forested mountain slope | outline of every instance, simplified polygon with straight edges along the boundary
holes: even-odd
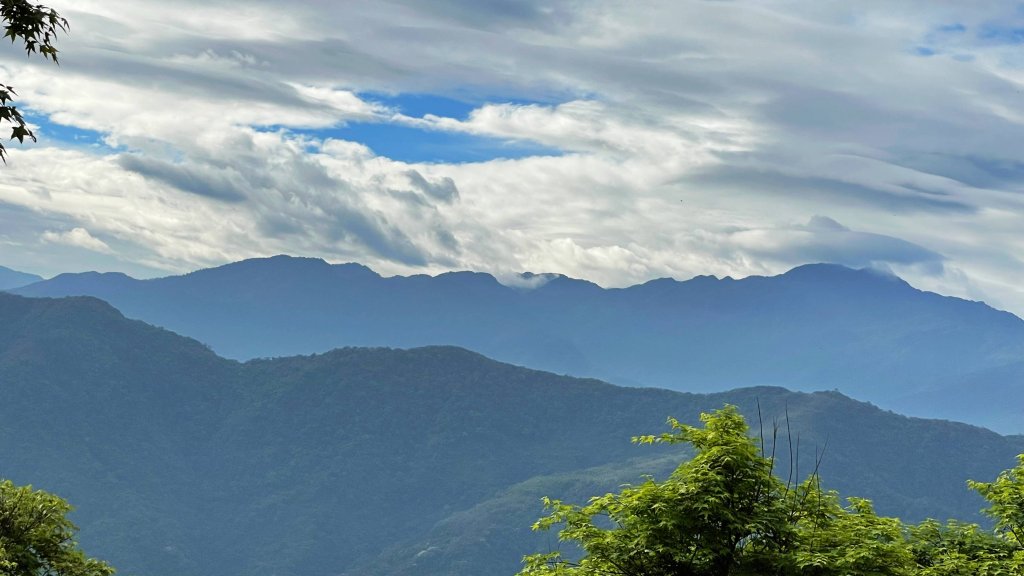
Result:
[[[19,289],[20,294],[39,296],[94,295],[109,302],[126,314],[198,339],[225,356],[240,359],[321,352],[343,346],[415,347],[429,345],[458,345],[504,361],[533,368],[633,385],[654,386],[693,392],[719,391],[742,386],[777,385],[804,391],[831,389],[904,413],[965,421],[1009,433],[1024,433],[1024,320],[979,303],[923,292],[890,275],[832,265],[807,265],[780,276],[742,279],[699,277],[684,282],[662,279],[623,289],[604,289],[588,282],[552,275],[523,278],[536,286],[530,289],[506,287],[487,274],[467,273],[385,278],[358,264],[330,265],[320,260],[282,257],[246,261],[175,277],[139,281],[120,274],[69,274]]]
[[[312,576],[345,573],[436,574],[429,558],[467,570],[459,573],[511,573],[522,555],[550,544],[546,536],[525,534],[525,524],[540,512],[539,497],[575,485],[580,495],[613,488],[646,472],[657,474],[686,453],[630,445],[629,436],[663,430],[667,415],[693,422],[701,411],[736,403],[755,423],[758,401],[767,426],[786,415],[802,449],[801,472],[808,472],[816,450],[829,443],[822,468],[826,483],[848,494],[874,498],[881,512],[915,520],[929,515],[971,517],[983,504],[963,486],[967,478],[988,479],[1013,464],[1014,455],[1024,451],[1024,438],[1003,436],[964,424],[906,418],[831,392],[803,394],[776,388],[756,388],[706,395],[617,386],[510,366],[458,348],[342,349],[319,355],[242,363],[221,358],[196,341],[124,317],[107,304],[92,298],[36,299],[0,294],[0,475],[61,494],[77,506],[83,548],[133,575],[271,574]]]

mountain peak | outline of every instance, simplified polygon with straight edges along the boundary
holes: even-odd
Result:
[[[52,288],[59,287],[73,292],[58,295],[89,295],[88,293],[98,287],[115,287],[119,288],[140,281],[120,272],[107,272],[88,271],[76,273],[62,273],[47,281],[46,285]]]
[[[272,256],[247,259],[193,272],[185,276],[214,271],[242,271],[266,269],[321,269],[331,266],[321,258],[305,257],[298,257],[283,254]]]
[[[239,277],[262,281],[266,279],[271,282],[294,281],[305,283],[317,282],[324,278],[339,275],[345,277],[380,277],[377,273],[365,266],[354,263],[331,264],[321,258],[292,256],[283,254],[269,257],[253,258],[193,272],[177,278],[195,278],[220,279]]]
[[[433,278],[436,280],[446,282],[465,283],[477,285],[500,285],[495,277],[487,273],[467,271],[453,271],[441,273]]]
[[[857,269],[838,264],[828,263],[812,263],[795,267],[780,276],[782,278],[809,281],[871,282],[875,283],[882,282],[903,285],[909,287],[910,285],[890,271],[870,267]]]

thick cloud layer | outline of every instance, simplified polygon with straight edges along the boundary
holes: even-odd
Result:
[[[844,4],[778,0],[743,2],[508,1],[374,2],[175,2],[111,0],[53,4],[73,22],[59,69],[8,50],[0,65],[38,127],[41,143],[15,150],[0,182],[0,264],[43,274],[82,268],[119,269],[148,276],[280,252],[364,262],[387,274],[472,268],[511,278],[520,271],[557,272],[622,286],[660,276],[765,274],[814,260],[891,268],[920,287],[981,299],[1024,314],[1024,292],[1019,287],[1024,245],[1024,48],[1016,31],[1024,26],[1024,15],[1013,2],[940,3],[867,1]],[[387,158],[341,129],[352,125],[397,126],[434,135],[528,144],[549,152],[512,160],[499,157],[442,163]],[[402,96],[425,94],[460,100],[472,109],[466,114],[407,113]]]

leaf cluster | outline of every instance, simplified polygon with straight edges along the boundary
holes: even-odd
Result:
[[[989,515],[996,519],[997,523],[996,527],[1003,537],[1019,546],[1024,546],[1024,453],[1018,457],[1018,466],[1013,469],[1004,471],[991,483],[969,481],[968,485],[982,495],[991,505],[987,511]]]
[[[25,486],[15,486],[11,481],[1,481],[0,486],[0,576],[111,576],[115,571],[104,562],[87,557],[78,547],[74,539],[77,528],[65,517],[72,509],[67,502],[57,496]]]
[[[689,442],[697,451],[695,458],[682,464],[662,483],[649,478],[640,486],[626,486],[619,492],[591,498],[586,505],[578,506],[551,499],[543,500],[549,513],[534,524],[534,530],[547,530],[560,525],[559,541],[575,543],[584,553],[580,560],[567,559],[558,551],[527,556],[519,576],[744,576],[748,575],[809,576],[1024,576],[1024,548],[1020,539],[1024,525],[1024,454],[1017,469],[1004,472],[993,483],[969,483],[993,505],[988,511],[997,521],[997,532],[984,531],[974,524],[928,520],[916,526],[876,514],[870,500],[849,497],[843,505],[837,492],[822,490],[816,471],[795,487],[773,476],[774,458],[760,452],[737,408],[729,407],[700,417],[704,427],[688,426],[670,418],[672,433],[634,438],[639,444]]]
[[[42,5],[34,5],[26,0],[0,0],[0,19],[3,23],[4,31],[3,38],[9,38],[12,43],[22,40],[27,56],[37,53],[47,60],[58,63],[58,50],[53,44],[59,32],[67,32],[69,25],[68,21],[53,9]],[[26,137],[36,142],[36,137],[26,125],[21,113],[15,106],[8,104],[16,93],[10,85],[0,85],[0,122],[5,121],[13,124],[11,138],[23,143]],[[6,163],[7,152],[4,146],[0,143],[0,159]]]

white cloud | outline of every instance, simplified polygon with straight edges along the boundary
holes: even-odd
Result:
[[[529,140],[566,151],[604,155],[619,159],[646,158],[677,158],[682,166],[711,161],[713,153],[729,151],[734,152],[748,150],[749,128],[740,121],[680,114],[674,115],[650,114],[634,110],[617,109],[598,101],[576,100],[555,106],[508,104],[488,104],[474,110],[466,121],[428,115],[422,120],[399,116],[398,121],[429,129],[447,130],[517,140]]]
[[[990,300],[1023,314],[1024,232],[1023,61],[1019,47],[992,38],[986,27],[1024,25],[1014,3],[864,2],[837,4],[782,0],[743,3],[691,1],[493,2],[480,1],[331,3],[308,0],[288,5],[218,0],[171,5],[145,0],[87,1],[68,9],[73,33],[61,39],[62,66],[58,69],[10,51],[0,63],[27,107],[55,122],[100,132],[117,151],[64,148],[47,142],[16,151],[0,185],[0,216],[18,214],[18,225],[2,222],[6,241],[28,247],[47,232],[80,229],[135,269],[176,271],[280,252],[362,261],[386,273],[469,268],[510,275],[520,271],[559,272],[616,286],[663,276],[765,274],[815,259],[891,266],[918,285]],[[375,155],[363,144],[318,136],[316,131],[361,121],[392,123],[435,131],[541,144],[563,155],[459,164],[403,162]],[[403,115],[365,94],[419,92],[464,98],[480,103],[466,118]]]
[[[40,240],[45,243],[62,244],[101,253],[112,253],[111,247],[101,240],[91,235],[87,229],[77,227],[70,230],[61,232],[57,231],[44,231],[40,237]]]
[[[730,234],[727,240],[752,257],[773,261],[782,266],[794,266],[809,262],[827,262],[841,264],[856,268],[879,266],[918,266],[923,271],[937,275],[943,274],[943,256],[923,247],[892,236],[852,230],[828,217],[816,215],[805,224],[781,227],[739,230]]]

